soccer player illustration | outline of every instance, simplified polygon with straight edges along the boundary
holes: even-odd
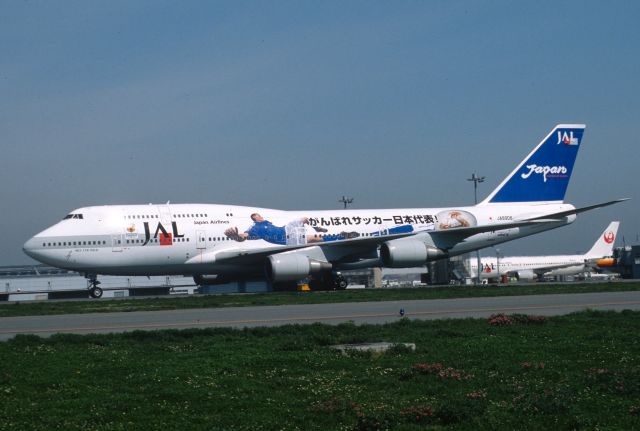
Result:
[[[315,234],[307,234],[306,225],[309,224],[308,218],[305,217],[291,221],[284,226],[276,226],[269,221],[264,219],[259,213],[252,213],[251,217],[253,224],[249,229],[244,232],[240,232],[236,226],[225,230],[225,235],[230,238],[237,241],[253,240],[262,239],[273,244],[286,245],[295,245],[339,240],[357,236],[357,233],[350,233],[344,232],[334,235],[319,235],[318,232],[327,232],[327,229],[320,227],[313,227]]]
[[[261,239],[273,244],[284,245],[300,245],[341,240],[356,238],[360,237],[361,233],[354,231],[349,232],[345,231],[335,234],[327,234],[328,229],[318,226],[310,226],[309,219],[305,217],[293,220],[283,226],[277,226],[263,217],[258,213],[254,213],[250,216],[253,223],[246,231],[242,232],[236,227],[231,227],[225,230],[225,235],[231,239],[240,242],[248,240],[257,240]],[[384,234],[407,233],[413,231],[413,226],[407,225],[398,226],[384,230],[370,233],[373,236],[378,236]],[[313,229],[314,233],[308,233],[307,227]]]

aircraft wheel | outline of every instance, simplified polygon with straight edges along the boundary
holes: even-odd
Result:
[[[347,280],[340,274],[338,274],[334,276],[333,284],[337,290],[342,290],[346,289],[347,285],[348,285]]]
[[[101,298],[103,294],[103,290],[99,287],[96,286],[96,287],[91,288],[89,292],[90,292],[90,296],[93,298]]]

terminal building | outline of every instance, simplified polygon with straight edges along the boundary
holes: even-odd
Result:
[[[612,269],[621,275],[622,278],[627,279],[640,279],[640,245],[636,245],[632,246],[627,246],[614,249],[614,256],[617,265]]]

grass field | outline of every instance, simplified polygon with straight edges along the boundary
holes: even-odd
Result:
[[[0,344],[0,430],[223,430],[297,429],[301,430],[456,429],[640,429],[640,312],[618,312],[587,312],[561,317],[504,316],[480,320],[401,321],[383,326],[345,324],[337,326],[315,325],[237,330],[223,329],[147,332],[112,335],[60,335],[45,339],[25,335]],[[352,353],[344,356],[328,347],[333,344],[373,341],[416,342],[416,352],[399,347],[385,354]]]
[[[364,289],[329,292],[278,292],[255,294],[197,295],[187,297],[173,297],[114,299],[71,301],[54,301],[11,303],[0,304],[0,317],[32,315],[107,312],[146,311],[194,308],[253,306],[294,304],[405,300],[503,296],[563,293],[575,293],[640,290],[640,283],[634,282],[602,283],[540,284],[489,286],[476,287],[470,286],[453,286],[401,289]]]

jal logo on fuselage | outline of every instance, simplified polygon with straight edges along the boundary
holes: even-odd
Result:
[[[563,131],[558,131],[557,134],[558,140],[557,145],[561,144],[568,145],[575,145],[575,146],[579,145],[578,139],[573,137],[573,132],[571,129],[567,134],[567,131],[561,132]]]
[[[159,221],[156,227],[152,238],[150,230],[149,222],[144,222],[145,240],[143,246],[147,244],[151,239],[151,238],[155,239],[160,238],[160,245],[172,245],[173,241],[173,238],[180,238],[184,237],[184,234],[179,234],[177,224],[174,220],[171,224],[172,224],[172,232],[168,232],[164,226]]]

